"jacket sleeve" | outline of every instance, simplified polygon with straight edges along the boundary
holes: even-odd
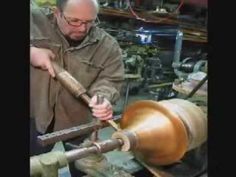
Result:
[[[96,94],[100,94],[104,96],[113,104],[119,99],[124,80],[124,65],[122,59],[122,52],[117,42],[115,42],[111,48],[110,55],[109,53],[107,61],[105,64],[103,72],[102,70],[101,72],[96,80],[92,85],[88,91],[88,93],[92,96]]]
[[[34,39],[38,37],[39,36],[41,36],[41,31],[39,27],[38,22],[42,15],[43,16],[44,16],[40,10],[39,9],[38,5],[34,2],[30,4],[30,45],[34,45],[33,44]]]
[[[51,13],[49,8],[43,8],[39,7],[36,3],[31,3],[30,6],[30,44],[33,44],[33,41],[36,40],[42,40],[50,37],[49,29],[51,25],[49,20],[47,16],[50,12]]]

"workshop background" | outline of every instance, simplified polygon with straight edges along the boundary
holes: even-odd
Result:
[[[207,44],[207,31],[208,13],[207,0],[99,0],[100,6],[99,18],[100,22],[99,26],[106,30],[110,34],[117,39],[123,51],[123,60],[125,68],[125,83],[122,91],[121,98],[114,106],[114,114],[118,117],[123,113],[128,105],[139,100],[151,100],[158,101],[179,98],[188,100],[199,106],[207,115],[207,65],[208,61]],[[180,162],[159,168],[163,177],[171,176],[176,177],[207,177],[207,144],[205,141],[200,147],[188,152]],[[124,169],[134,176],[154,176],[151,173],[134,160],[133,156],[128,153],[114,152],[107,152],[106,156],[109,162],[114,164]],[[39,6],[45,6],[53,8],[55,4],[55,0],[35,0]],[[108,127],[103,129],[100,133],[100,139],[106,139],[112,134],[113,129]]]

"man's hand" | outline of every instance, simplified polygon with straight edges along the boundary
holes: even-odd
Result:
[[[37,67],[38,67],[44,70],[48,70],[49,74],[53,77],[55,77],[55,73],[50,60],[55,58],[55,55],[51,50],[47,49],[34,47],[30,47],[30,62],[32,66]]]
[[[92,109],[92,112],[93,116],[94,116],[100,119],[101,120],[108,120],[112,118],[113,116],[113,111],[111,103],[105,98],[103,98],[103,102],[99,104],[97,103],[98,101],[98,96],[96,95],[92,97],[90,102],[89,105]]]

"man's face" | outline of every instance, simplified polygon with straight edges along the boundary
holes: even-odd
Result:
[[[77,40],[79,41],[83,39],[88,33],[91,28],[94,24],[97,16],[97,12],[96,8],[93,3],[89,0],[68,0],[68,1],[63,10],[61,12],[58,8],[55,13],[55,14],[59,28],[63,34],[73,40]]]

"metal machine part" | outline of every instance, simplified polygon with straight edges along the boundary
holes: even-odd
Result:
[[[91,136],[92,141],[94,142],[98,140],[98,130],[102,127],[100,126],[99,126],[95,128]],[[102,104],[104,100],[104,97],[101,95],[97,95],[97,104]],[[96,119],[96,121],[99,125],[100,124],[102,123],[103,122],[98,119]]]
[[[40,155],[31,157],[30,160],[30,176],[51,177],[58,177],[58,169],[64,167],[69,163],[74,161],[88,156],[91,154],[102,153],[110,151],[115,149],[119,147],[123,144],[121,140],[115,139],[111,140],[106,140],[102,142],[97,143],[93,143],[93,145],[92,146],[73,150],[65,152],[56,151],[47,153]]]
[[[193,73],[201,71],[205,71],[207,66],[207,61],[204,56],[203,59],[197,60],[197,61],[193,58],[192,57],[188,57],[184,59],[181,62],[181,57],[180,59],[181,54],[183,37],[183,33],[182,31],[178,31],[176,37],[175,49],[173,62],[172,65],[173,69],[174,67],[174,71],[177,76],[182,79],[186,79],[190,73]]]
[[[197,147],[207,140],[207,121],[206,116],[200,108],[194,104],[188,101],[180,99],[172,99],[170,100],[165,100],[157,102],[148,100],[138,101],[128,106],[122,116],[120,124],[122,130],[113,133],[112,138],[101,142],[93,142],[92,146],[89,147],[76,149],[68,151],[63,154],[53,154],[49,153],[37,156],[33,156],[30,160],[31,176],[41,173],[41,175],[46,174],[45,170],[60,168],[66,165],[67,163],[86,157],[91,154],[108,152],[118,148],[122,151],[132,151],[138,159],[140,159],[144,162],[151,165],[168,165],[179,161],[184,155],[188,151]],[[60,159],[64,159],[64,163],[60,163]],[[43,157],[47,161],[41,160]]]
[[[51,152],[37,156],[34,156],[30,158],[30,176],[39,177],[58,177],[58,169],[65,167],[68,163],[68,161],[65,154],[64,153],[59,151],[54,151],[56,152]]]
[[[96,129],[99,128],[101,128],[109,126],[109,124],[105,122],[102,123],[97,121],[93,121],[93,122],[86,124],[81,125],[66,129],[60,130],[61,131],[56,131],[52,133],[45,134],[37,137],[39,143],[43,146],[44,146],[55,143],[59,141],[63,141],[80,136],[86,134],[90,133]],[[113,117],[113,121],[117,120],[121,118],[121,115],[118,115]]]
[[[195,62],[191,60],[193,59],[190,57],[188,57],[184,59],[180,64],[179,69],[184,72],[189,73],[193,72],[193,70]]]
[[[186,99],[190,98],[191,97],[196,93],[198,89],[202,87],[205,82],[206,82],[208,78],[207,74],[193,89],[186,97]]]
[[[180,63],[180,58],[182,47],[183,36],[183,32],[181,31],[177,31],[176,38],[175,49],[174,58],[173,65],[172,63],[173,68],[175,68],[179,67]],[[177,70],[174,71],[177,72]]]
[[[145,63],[144,67],[143,72],[144,81],[143,82],[147,85],[154,84],[160,82],[163,78],[164,77],[163,74],[163,70],[162,66],[161,61],[158,57],[150,57],[145,59]]]
[[[141,56],[139,55],[133,55],[129,57],[124,57],[124,63],[125,69],[125,73],[130,74],[137,74],[141,75],[142,68],[143,66],[143,62],[144,62]]]
[[[176,79],[172,86],[173,89],[179,93],[187,96],[183,96],[186,98],[184,99],[187,99],[194,96],[200,98],[205,98],[203,99],[207,101],[207,85],[208,87],[207,78],[207,74],[203,72],[195,72],[197,73],[193,73],[189,74],[187,79],[181,79],[183,80],[177,79]]]
[[[84,172],[89,176],[96,177],[134,177],[129,173],[124,170],[124,169],[110,163],[108,163],[108,161],[106,157],[102,154],[94,154],[82,159],[78,160],[75,161],[75,165],[76,169],[77,169]]]
[[[187,73],[185,74],[190,73],[201,71],[204,71],[205,69],[205,65],[206,67],[207,60],[204,60],[194,61],[197,60],[191,57],[188,57],[184,59],[180,64],[178,69],[181,71]]]

